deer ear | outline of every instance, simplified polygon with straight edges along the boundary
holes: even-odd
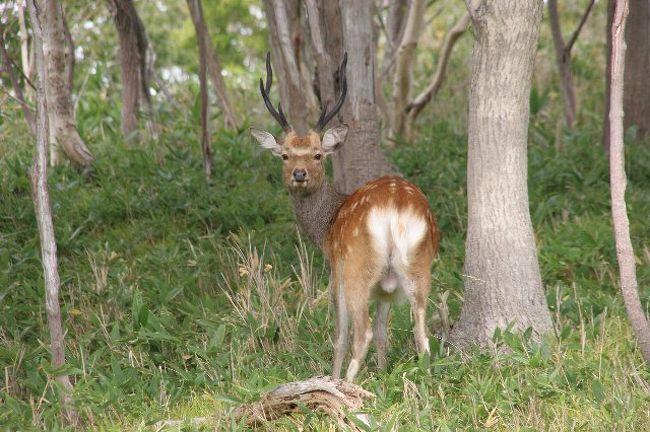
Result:
[[[261,147],[272,151],[276,155],[281,154],[281,148],[276,141],[273,135],[268,132],[254,128],[250,128],[250,131],[253,137],[257,140]]]
[[[348,125],[344,124],[339,126],[328,129],[323,135],[322,142],[322,148],[325,153],[328,154],[336,152],[342,145],[347,137],[348,129]]]

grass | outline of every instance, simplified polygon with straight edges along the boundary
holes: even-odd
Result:
[[[68,367],[59,371],[50,366],[38,241],[27,173],[30,163],[29,141],[16,132],[16,146],[0,160],[0,368],[0,429],[61,429],[54,376],[67,372],[75,378],[74,403],[90,430],[150,430],[159,419],[215,416],[208,427],[242,429],[229,418],[229,410],[240,402],[252,400],[281,383],[330,372],[333,323],[327,292],[327,278],[321,255],[298,237],[287,195],[280,182],[280,166],[244,135],[221,133],[214,136],[215,179],[207,183],[202,173],[197,143],[185,139],[195,134],[181,121],[163,132],[161,141],[137,146],[123,145],[108,122],[93,145],[97,160],[95,178],[81,178],[67,166],[51,170],[50,183],[59,253]],[[503,330],[494,340],[511,348],[509,354],[450,353],[433,338],[431,358],[416,359],[408,308],[398,307],[393,313],[388,371],[377,371],[371,354],[357,381],[378,396],[367,408],[373,430],[650,430],[650,374],[640,356],[617,291],[617,272],[610,220],[607,162],[598,145],[598,134],[587,129],[563,135],[563,150],[557,151],[546,134],[531,134],[529,179],[531,211],[537,237],[540,263],[557,334],[539,343]],[[466,223],[465,170],[465,137],[439,120],[421,131],[418,144],[390,150],[389,157],[427,193],[442,230],[441,256],[435,266],[430,315],[442,297],[447,297],[452,319],[457,318],[462,302],[462,269]],[[628,147],[629,207],[641,288],[650,282],[649,228],[646,215],[650,213],[650,149],[632,142]],[[335,430],[328,420],[309,414],[264,425],[263,430]],[[647,307],[648,291],[640,293]],[[188,422],[182,430],[195,430]]]

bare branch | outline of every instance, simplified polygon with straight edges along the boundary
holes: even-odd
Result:
[[[18,101],[22,108],[26,122],[32,134],[36,134],[36,125],[33,111],[25,101],[22,89],[17,78],[8,52],[5,47],[4,33],[5,31],[4,25],[0,19],[0,55],[3,67],[8,75],[12,85],[15,95],[14,99]]]
[[[456,43],[466,30],[470,19],[469,13],[465,13],[454,25],[449,31],[445,37],[434,75],[429,85],[416,97],[410,102],[406,108],[408,116],[408,128],[412,129],[412,127],[417,117],[429,101],[437,94],[441,87],[445,76],[446,70],[451,54]],[[407,138],[411,139],[411,132],[407,131]]]
[[[586,22],[593,7],[596,0],[591,0],[586,10],[583,15],[579,24],[566,45],[564,49],[567,56],[569,55],[583,27]]]

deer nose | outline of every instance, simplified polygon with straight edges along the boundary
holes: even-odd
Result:
[[[302,169],[295,169],[293,172],[293,176],[295,181],[298,182],[304,182],[306,179],[307,174],[306,170]]]

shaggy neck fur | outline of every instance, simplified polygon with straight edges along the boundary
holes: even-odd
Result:
[[[340,207],[348,196],[337,191],[325,181],[324,181],[319,190],[310,194],[291,193],[295,213],[301,230],[322,250],[326,235]]]

